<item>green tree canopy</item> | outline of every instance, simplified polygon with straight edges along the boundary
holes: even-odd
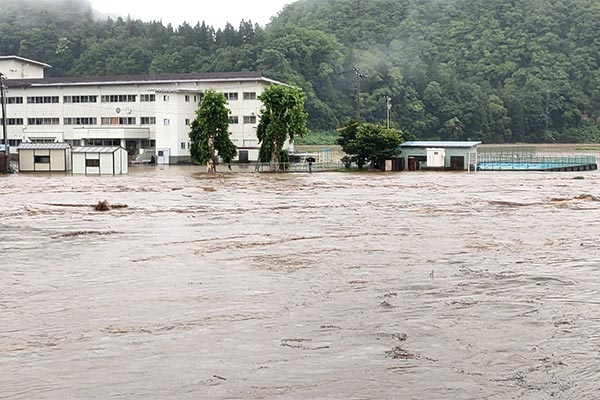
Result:
[[[394,157],[398,152],[399,145],[406,140],[405,135],[401,131],[394,129],[388,129],[383,126],[374,124],[357,124],[354,120],[339,130],[341,134],[338,142],[346,154],[348,154],[346,165],[349,166],[349,161],[354,161],[361,169],[365,164],[369,163],[376,168],[380,168],[385,160]]]
[[[226,106],[227,102],[224,95],[213,90],[208,90],[201,101],[200,106],[196,113],[196,118],[191,124],[189,136],[191,141],[191,145],[190,154],[193,161],[201,164],[206,163],[208,172],[215,172],[215,158],[217,154],[227,163],[231,162],[237,154],[237,150],[230,138],[229,127],[229,111]]]
[[[305,96],[303,92],[297,88],[281,85],[271,85],[258,97],[263,103],[260,121],[257,131],[257,135],[258,139],[261,144],[261,154],[265,155],[270,153],[271,169],[276,171],[279,167],[280,159],[280,155],[284,145],[288,140],[293,142],[294,138],[303,136],[307,131],[306,123],[307,121],[307,114],[304,110],[304,102]]]

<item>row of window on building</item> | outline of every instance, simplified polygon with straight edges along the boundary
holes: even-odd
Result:
[[[137,125],[137,117],[100,117],[101,125]],[[98,125],[98,118],[94,117],[66,117],[62,119],[64,125]],[[60,125],[60,119],[56,117],[41,117],[37,118],[27,118],[27,125]],[[140,125],[156,125],[156,117],[140,117]],[[11,125],[15,126],[24,125],[24,118],[7,118],[7,125]],[[243,116],[243,124],[256,124],[258,118],[254,115]],[[229,116],[229,124],[239,124],[239,116]],[[170,119],[163,119],[163,126],[170,126]],[[185,118],[185,126],[190,125],[192,119]],[[3,119],[0,119],[1,124]]]
[[[85,145],[90,146],[121,146],[121,139],[85,139]],[[30,139],[30,143],[52,143],[56,142],[55,138],[33,138],[35,139]],[[145,148],[155,148],[155,140],[141,140],[138,147]],[[17,147],[24,142],[20,139],[9,139],[8,141],[10,147]],[[74,140],[66,140],[65,142],[69,144],[73,147],[81,146],[81,140],[76,139]],[[134,142],[133,145],[138,145],[138,140],[134,141],[127,141],[130,142]]]
[[[113,95],[104,95],[100,96],[94,95],[83,95],[63,96],[63,103],[97,103],[99,96],[102,103],[128,103],[137,101],[137,95],[125,94],[117,94]],[[27,104],[59,104],[59,96],[27,96]],[[24,104],[24,97],[14,96],[6,98],[6,104]],[[156,94],[142,94],[140,97],[140,102],[156,102]],[[189,103],[192,99],[196,103],[202,99],[203,95],[202,93],[198,95],[185,95],[184,100]],[[243,100],[256,100],[256,92],[243,92]],[[238,100],[239,96],[237,92],[224,93],[226,99],[230,101]],[[169,101],[170,95],[163,95],[163,101]]]

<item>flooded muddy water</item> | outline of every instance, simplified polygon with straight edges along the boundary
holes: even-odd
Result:
[[[600,328],[600,173],[557,173],[411,173],[227,174],[209,179],[199,167],[137,168],[124,177],[91,177],[25,174],[0,177],[0,399],[274,399],[598,399]],[[101,200],[124,207],[98,213],[92,206]]]

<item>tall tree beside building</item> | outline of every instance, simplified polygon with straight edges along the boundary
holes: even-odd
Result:
[[[276,172],[279,168],[280,160],[280,156],[283,146],[287,140],[293,141],[296,136],[302,137],[307,131],[307,114],[304,110],[304,104],[305,96],[303,92],[297,88],[280,85],[271,85],[258,97],[263,103],[260,122],[257,131],[257,135],[261,148],[261,154],[268,154],[266,150],[269,150],[270,156],[271,170]]]
[[[231,162],[235,157],[237,153],[236,147],[231,140],[229,136],[229,111],[226,106],[227,102],[224,95],[213,90],[207,90],[196,113],[196,119],[192,122],[189,135],[191,142],[190,154],[193,161],[200,164],[206,163],[208,173],[216,173],[216,158],[217,154],[227,163]]]

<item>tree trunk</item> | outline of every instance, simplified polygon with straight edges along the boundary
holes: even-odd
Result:
[[[278,143],[275,139],[272,144],[271,151],[271,157],[270,170],[273,172],[278,172],[279,170],[279,153],[278,149],[279,149]]]
[[[207,162],[207,172],[210,173],[216,173],[215,156],[215,154],[214,135],[210,135],[208,138],[208,143],[209,159]]]

